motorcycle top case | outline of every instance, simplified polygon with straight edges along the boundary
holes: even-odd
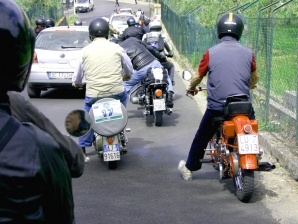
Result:
[[[91,128],[97,133],[102,136],[107,136],[105,137],[113,136],[121,132],[125,128],[127,124],[128,118],[127,112],[125,106],[118,100],[111,98],[103,98],[94,103],[89,113],[91,117],[92,121]],[[118,115],[113,117],[113,113],[115,110],[113,111],[113,107],[109,107],[109,105],[111,105],[115,104],[115,101],[119,101],[120,105],[118,109]],[[98,112],[93,111],[96,109],[93,109],[101,106],[99,113],[102,113],[105,116],[101,116],[102,119],[98,119],[98,115],[96,118],[96,116]],[[109,117],[113,119],[108,119]],[[120,112],[121,114],[120,116],[119,114]],[[98,121],[101,120],[100,122]]]

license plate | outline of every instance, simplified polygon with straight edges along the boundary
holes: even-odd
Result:
[[[162,99],[154,99],[153,102],[153,107],[154,111],[158,111],[165,110],[165,102],[164,98]]]
[[[238,134],[238,140],[239,154],[259,154],[259,142],[258,135],[254,134]]]
[[[116,145],[103,145],[103,157],[104,161],[111,161],[120,160],[120,148],[118,144],[114,144]]]
[[[61,72],[63,73],[55,72],[48,72],[48,78],[53,79],[70,79],[72,78],[72,74],[74,73],[65,73]]]

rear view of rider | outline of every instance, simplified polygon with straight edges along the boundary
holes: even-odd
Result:
[[[84,106],[85,111],[89,112],[92,106],[89,102],[100,97],[107,97],[112,95],[118,97],[123,105],[126,106],[128,98],[127,94],[123,86],[123,79],[127,79],[131,76],[133,69],[130,59],[122,47],[117,44],[108,41],[109,31],[109,24],[104,18],[96,18],[89,24],[89,35],[92,42],[82,49],[82,56],[81,60],[77,65],[73,79],[73,86],[81,86],[84,76],[86,81],[85,108]],[[91,147],[94,133],[92,129],[88,134],[80,138],[79,139],[79,145],[85,153],[85,147]]]
[[[242,45],[238,42],[242,35],[244,24],[240,16],[233,13],[225,13],[219,20],[217,24],[217,35],[220,40],[220,43],[212,47],[205,52],[198,68],[197,72],[194,76],[187,91],[192,95],[198,94],[198,90],[196,87],[208,73],[207,89],[208,93],[207,102],[207,107],[191,146],[188,157],[187,162],[181,160],[177,168],[181,173],[184,180],[192,180],[192,172],[201,169],[202,164],[199,159],[203,159],[208,142],[213,137],[219,126],[213,123],[213,118],[222,116],[226,98],[233,95],[244,94],[249,95],[251,90],[256,84],[258,79],[256,63],[252,50]],[[254,118],[253,112],[250,118]]]
[[[149,23],[149,28],[150,32],[145,34],[142,38],[144,42],[148,44],[160,52],[164,55],[168,57],[173,57],[173,53],[172,48],[167,41],[166,41],[164,36],[160,33],[162,29],[162,25],[160,21],[156,20],[154,20]],[[161,63],[164,68],[168,70],[168,75],[169,75],[173,85],[175,84],[174,79],[175,68],[173,63],[168,60],[166,60],[161,62]]]
[[[46,26],[45,21],[45,19],[43,18],[37,18],[35,22],[36,23],[36,27],[34,29],[36,36],[37,37],[40,32],[44,29],[45,29],[45,24]]]
[[[40,129],[36,126],[30,123],[22,123],[12,116],[13,107],[17,104],[21,104],[24,100],[17,101],[22,98],[21,94],[13,93],[20,97],[10,97],[10,93],[23,91],[28,80],[33,59],[35,40],[35,34],[26,15],[16,3],[12,0],[6,0],[0,2],[0,36],[7,44],[2,46],[0,60],[1,71],[0,80],[0,223],[74,223],[74,207],[70,173],[62,151],[58,144],[50,134]],[[26,113],[28,105],[22,105],[21,112]]]
[[[134,37],[130,37],[119,44],[124,48],[130,58],[133,65],[134,71],[131,80],[123,82],[123,84],[128,94],[132,87],[144,80],[147,75],[148,68],[163,68],[159,61],[166,60],[166,57],[142,41]],[[173,98],[174,90],[170,79],[168,75],[167,81],[169,82],[168,89],[168,95],[166,103],[167,107],[173,108]]]
[[[145,32],[142,27],[138,27],[134,18],[130,17],[129,19],[128,17],[127,23],[128,27],[124,30],[122,35],[120,39],[123,41],[128,38],[131,37],[135,37],[140,40],[142,40],[142,38],[145,33]],[[140,23],[139,26],[141,26]]]

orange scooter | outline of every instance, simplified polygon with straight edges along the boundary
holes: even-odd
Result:
[[[268,171],[275,168],[275,165],[269,162],[259,162],[264,151],[260,148],[258,130],[258,122],[249,118],[252,111],[252,105],[247,95],[236,95],[227,97],[224,109],[224,115],[213,119],[214,124],[219,124],[219,127],[215,134],[208,144],[209,148],[205,149],[206,155],[210,155],[210,159],[203,159],[199,162],[206,163],[213,163],[213,166],[219,170],[219,180],[233,178],[234,185],[236,190],[235,194],[240,201],[245,202],[249,202],[253,194],[254,188],[254,171]],[[199,88],[200,91],[207,89]],[[186,80],[188,78],[182,77]]]

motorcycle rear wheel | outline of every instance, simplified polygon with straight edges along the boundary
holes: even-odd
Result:
[[[154,115],[155,126],[161,126],[162,124],[162,119],[163,111],[156,111],[155,110]]]
[[[236,193],[237,198],[242,202],[249,202],[252,197],[254,190],[254,171],[252,170],[243,170],[243,169],[239,167],[238,175],[237,176],[233,178],[234,186],[236,190],[235,195]]]
[[[108,161],[107,164],[109,169],[113,169],[112,170],[117,168],[117,161]]]

